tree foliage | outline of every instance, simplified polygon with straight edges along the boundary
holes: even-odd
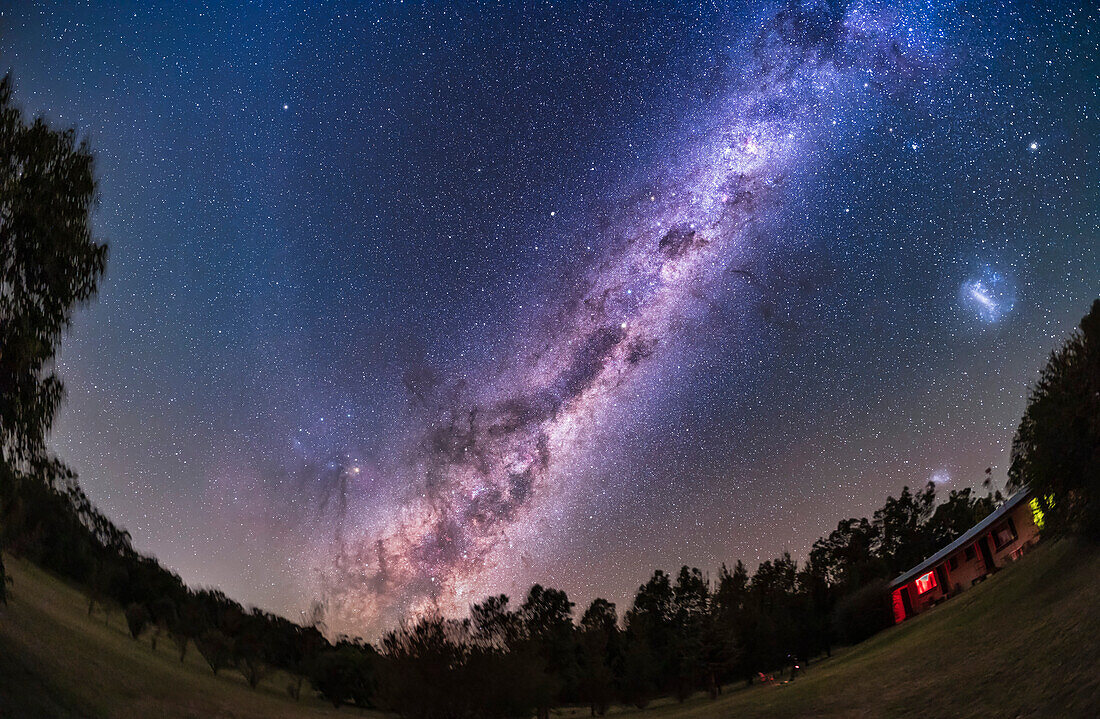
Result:
[[[1026,409],[1013,442],[1010,482],[1016,487],[1026,485],[1034,490],[1050,529],[1056,533],[1074,532],[1100,542],[1100,299],[1096,299],[1074,333],[1051,355],[1030,392]]]
[[[138,639],[145,630],[149,622],[150,618],[148,610],[141,604],[134,602],[127,606],[125,612],[125,617],[128,629],[133,639]]]
[[[46,437],[63,395],[63,385],[51,366],[63,331],[69,326],[74,308],[94,295],[106,262],[106,246],[93,240],[90,217],[96,194],[92,155],[86,143],[77,141],[75,130],[52,130],[42,118],[28,123],[12,101],[12,83],[9,76],[0,81],[0,447],[5,465],[17,471],[28,471],[44,458]]]
[[[106,246],[93,240],[89,216],[96,194],[92,155],[86,143],[76,141],[75,130],[52,130],[42,118],[28,123],[12,98],[12,82],[9,75],[0,80],[0,511],[12,501],[20,485],[33,480],[53,480],[68,472],[46,453],[45,442],[63,395],[63,384],[51,367],[63,332],[70,324],[74,308],[94,295],[106,262]],[[8,582],[0,556],[0,601],[5,601]]]
[[[835,626],[839,640],[846,644],[854,644],[864,640],[881,630],[893,624],[894,620],[890,593],[886,581],[879,579],[871,582],[842,597],[838,601],[835,613]]]
[[[217,628],[209,628],[194,639],[196,647],[211,669],[214,675],[229,666],[233,655],[233,640]]]

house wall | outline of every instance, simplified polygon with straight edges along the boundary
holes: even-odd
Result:
[[[1012,519],[1017,535],[1016,539],[1000,549],[995,549],[992,537],[990,541],[994,554],[995,562],[999,568],[1017,559],[1038,541],[1040,531],[1034,522],[1033,513],[1029,503],[1025,501],[1016,506],[1009,514]],[[996,531],[1001,523],[998,523],[991,528],[991,533]]]
[[[960,548],[937,565],[930,567],[928,571],[933,572],[938,585],[923,594],[918,594],[916,578],[905,585],[908,590],[914,614],[918,614],[950,596],[970,588],[977,580],[985,577],[991,570],[987,568],[979,544],[984,539],[987,543],[996,568],[1001,568],[1018,558],[1039,539],[1039,529],[1035,523],[1029,502],[1023,501],[971,543]],[[1009,518],[1017,536],[998,549],[994,540],[998,530],[1007,525]],[[894,589],[896,607],[900,601],[898,593],[902,587]],[[972,558],[967,558],[967,549],[972,550]],[[943,575],[947,577],[946,583],[940,580]],[[942,566],[942,573],[936,570]]]
[[[917,582],[914,580],[908,583],[909,591],[914,614],[918,614],[933,606],[936,601],[945,597],[946,593],[938,576],[934,575],[934,567],[928,569],[936,578],[936,582],[937,586],[922,594],[918,594]]]
[[[982,578],[988,574],[981,550],[978,544],[979,540],[975,540],[948,558],[947,562],[950,587],[950,592],[953,594],[971,587],[975,580]],[[956,568],[951,571],[950,566],[953,560],[956,564]],[[967,557],[968,553],[973,556],[969,559]],[[990,545],[991,552],[993,547]]]

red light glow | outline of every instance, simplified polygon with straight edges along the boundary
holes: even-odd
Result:
[[[901,597],[901,589],[896,589],[892,595],[892,603],[895,623],[900,623],[905,620],[906,614],[903,601]]]
[[[918,594],[924,594],[937,586],[937,582],[933,570],[916,579],[915,584]]]

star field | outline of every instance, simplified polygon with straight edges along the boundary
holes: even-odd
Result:
[[[1027,389],[1049,351],[1072,329],[1100,288],[1100,64],[1100,17],[1088,5],[943,2],[578,6],[566,3],[404,3],[236,8],[166,4],[124,9],[96,3],[18,4],[0,13],[0,65],[14,73],[17,98],[28,111],[80,129],[97,152],[101,199],[94,221],[111,252],[99,298],[80,314],[61,354],[69,394],[53,443],[96,503],[184,579],[292,616],[323,595],[342,629],[369,633],[432,601],[455,611],[490,591],[520,592],[535,581],[563,588],[579,603],[600,595],[622,604],[651,569],[764,560],[788,548],[797,556],[841,518],[869,513],[904,485],[976,486],[989,466],[1001,482]]]

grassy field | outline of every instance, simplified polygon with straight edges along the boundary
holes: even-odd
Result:
[[[665,719],[795,717],[895,717],[932,718],[1100,717],[1100,550],[1065,541],[1041,546],[1002,572],[948,602],[829,659],[817,662],[790,684],[735,689],[714,701],[700,697],[681,705],[662,703],[636,715]]]
[[[710,717],[1078,717],[1100,717],[1100,550],[1064,542],[1042,546],[1016,564],[948,603],[824,661],[814,663],[793,684],[730,688],[715,702],[701,696],[679,705],[664,699],[641,712],[614,711],[615,715],[679,719]],[[0,610],[0,718],[20,716],[138,717],[305,717],[369,715],[346,707],[337,711],[310,698],[294,704],[285,694],[287,677],[271,677],[255,692],[233,671],[214,678],[193,649],[182,666],[165,643],[154,653],[147,639],[135,643],[125,632],[122,616],[116,612],[105,626],[102,613],[89,620],[81,593],[25,563],[9,559],[9,567],[16,581],[10,606]],[[565,716],[587,716],[587,710],[560,711]]]
[[[181,665],[172,643],[163,637],[154,653],[148,636],[135,642],[128,633],[120,610],[106,615],[99,611],[89,618],[85,597],[77,590],[28,563],[5,556],[5,563],[14,580],[7,607],[0,607],[0,719],[12,717],[107,717],[185,719],[195,718],[274,719],[300,717],[366,716],[370,714],[345,707],[339,711],[313,698],[306,683],[300,703],[293,702],[285,691],[290,678],[280,674],[269,676],[253,691],[238,672],[224,669],[216,678],[192,645]]]

